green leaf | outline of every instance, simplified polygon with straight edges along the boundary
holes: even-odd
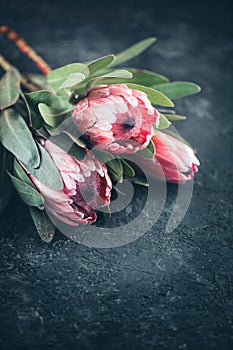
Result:
[[[41,90],[33,92],[29,93],[26,93],[25,96],[28,102],[33,105],[36,106],[40,103],[44,103],[48,105],[50,105],[52,102],[54,98],[54,92],[49,90]]]
[[[86,150],[84,147],[80,147],[75,143],[73,143],[72,139],[66,134],[68,133],[62,133],[54,137],[53,135],[49,140],[58,146],[66,152],[78,160],[83,160],[86,155]]]
[[[47,90],[43,90],[27,94],[26,95],[27,100],[30,105],[31,109],[32,117],[32,123],[34,128],[40,129],[42,125],[41,120],[40,114],[42,115],[47,123],[52,126],[56,126],[63,120],[67,117],[67,111],[72,109],[68,101],[68,97],[65,89],[61,89],[55,93],[51,91]],[[40,111],[38,105],[41,104],[42,106]]]
[[[93,148],[92,151],[96,158],[97,158],[103,162],[103,163],[107,163],[108,161],[116,159],[115,158],[115,156],[111,153],[107,151],[103,150],[101,150]]]
[[[115,59],[115,57],[112,53],[111,55],[105,56],[100,58],[93,61],[88,64],[87,65],[89,69],[90,73],[90,75],[109,66]]]
[[[23,169],[15,157],[13,164],[13,175],[20,180],[32,187],[36,189],[36,188],[32,182],[29,177]]]
[[[55,190],[59,191],[63,189],[63,184],[61,176],[59,172],[52,159],[46,150],[39,143],[38,145],[41,155],[41,162],[39,167],[35,169],[28,166],[25,166],[30,174],[32,175],[39,181],[45,185]]]
[[[140,85],[136,84],[128,83],[124,83],[131,89],[138,90],[143,92],[147,94],[148,98],[151,102],[153,104],[162,106],[173,107],[174,105],[174,103],[166,96],[153,88]]]
[[[37,135],[43,137],[47,139],[51,136],[53,128],[47,125],[43,125],[40,129],[37,130]],[[48,129],[49,127],[49,131]]]
[[[88,67],[84,64],[78,63],[74,63],[72,64],[66,65],[51,71],[48,75],[47,77],[47,81],[49,85],[50,86],[54,89],[59,89],[62,85],[66,80],[70,74],[77,73],[81,73],[87,78],[89,75],[89,71]]]
[[[171,123],[169,121],[162,113],[159,113],[160,117],[159,118],[159,124],[157,128],[158,129],[165,129],[169,127]],[[155,128],[156,130],[156,127]]]
[[[33,127],[37,130],[41,128],[42,124],[42,119],[38,108],[38,104],[43,102],[43,103],[50,106],[54,98],[54,92],[47,90],[41,90],[39,91],[33,92],[25,94],[26,99],[29,105],[31,114],[31,123]]]
[[[113,71],[98,77],[92,79],[88,82],[87,87],[89,87],[89,88],[100,84],[101,83],[109,84],[118,82],[118,79],[131,79],[133,75],[129,72],[126,70],[113,70]],[[117,81],[115,80],[116,78],[117,80]]]
[[[86,145],[81,139],[76,137],[69,132],[65,131],[62,131],[69,136],[72,141],[80,147],[82,148],[86,148]]]
[[[33,127],[37,129],[37,130],[41,128],[41,121],[40,114],[47,124],[53,127],[56,127],[64,120],[70,115],[71,107],[68,101],[68,97],[67,93],[64,89],[60,89],[55,93],[51,91],[47,90],[43,90],[31,93],[26,95],[27,100],[29,103],[31,108],[32,120]]]
[[[80,147],[75,144],[73,144],[70,148],[68,152],[67,153],[76,159],[80,161],[84,159],[86,155],[86,151],[85,149]]]
[[[170,121],[177,121],[186,120],[187,118],[188,117],[184,116],[173,114],[164,114],[165,117]]]
[[[54,236],[55,232],[55,226],[53,225],[45,211],[42,211],[35,208],[30,208],[30,213],[38,233],[40,237],[44,242],[49,243],[51,242]]]
[[[24,102],[21,98],[19,98],[12,108],[14,108],[26,122],[27,124],[29,120],[28,115],[27,109]]]
[[[27,73],[23,75],[27,78],[25,79],[27,79],[34,84],[38,86],[38,90],[39,88],[40,90],[46,88],[47,84],[46,80],[46,76],[42,74],[32,73]]]
[[[27,164],[33,167],[38,167],[40,163],[40,158],[38,150],[34,140],[30,131],[26,123],[22,117],[13,109],[8,109],[1,112],[0,117],[0,140],[6,149],[7,149],[25,164]]]
[[[61,111],[70,108],[71,110],[71,106],[68,100],[69,96],[68,97],[67,92],[65,89],[61,89],[57,91],[56,94],[55,93],[51,102],[48,106],[49,106],[54,109],[58,111],[56,112]]]
[[[118,54],[115,59],[111,66],[116,66],[123,63],[124,62],[128,61],[133,58],[139,55],[140,54],[153,44],[156,40],[156,38],[148,38],[146,39],[141,41],[137,43],[125,50]]]
[[[20,180],[14,176],[9,173],[8,173],[10,177],[13,184],[22,200],[29,206],[33,206],[38,207],[43,206],[44,203],[43,198],[37,190],[31,186],[24,182]]]
[[[61,88],[67,89],[65,88],[71,88],[83,81],[85,79],[85,75],[81,73],[71,73],[63,83],[62,82]]]
[[[173,82],[164,84],[156,85],[155,88],[167,96],[171,99],[177,99],[200,92],[201,88],[196,84],[190,82],[186,82],[178,81],[177,82]]]
[[[32,126],[32,119],[30,107],[26,98],[23,92],[21,90],[20,95],[20,99],[17,101],[20,102],[24,109],[24,113],[25,119],[29,121],[31,126]],[[16,105],[17,106],[18,102]]]
[[[116,158],[112,160],[110,160],[107,162],[106,163],[107,168],[108,166],[108,170],[109,174],[113,181],[123,182],[123,167],[121,162],[120,159]]]
[[[20,82],[21,78],[19,73],[18,70],[14,69],[9,69],[4,75],[1,79],[0,82],[0,110],[2,110],[14,104],[18,100],[20,92]]]
[[[148,86],[150,87],[151,86],[158,84],[167,83],[169,79],[164,76],[147,70],[130,68],[126,68],[127,70],[133,74],[133,78],[130,81],[130,83],[134,83],[139,85]]]
[[[152,141],[150,139],[150,141],[147,147],[143,150],[136,152],[136,154],[142,156],[142,157],[150,159],[153,158],[153,157],[155,153],[155,147]]]
[[[135,176],[135,172],[132,166],[125,160],[121,158],[121,161],[123,168],[124,177],[128,178],[129,177],[133,177]]]
[[[38,107],[41,114],[45,122],[52,127],[56,127],[66,119],[71,116],[71,106],[69,106],[69,108],[61,110],[59,109],[49,107],[45,104],[41,103],[39,103]]]
[[[57,98],[57,97],[62,99],[65,103],[66,101],[66,104],[68,104],[68,100],[70,96],[70,92],[69,89],[63,88],[62,87],[58,89],[55,94],[54,97]]]
[[[147,181],[146,177],[140,176],[134,176],[136,177],[132,177],[131,181],[136,184],[139,185],[143,186],[148,187],[149,185]]]
[[[117,182],[122,183],[123,179],[123,176],[120,176],[114,172],[111,168],[108,168],[108,174],[113,182]]]

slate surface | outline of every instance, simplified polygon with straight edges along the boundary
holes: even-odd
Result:
[[[1,215],[0,228],[1,233],[0,294],[0,349],[99,349],[103,350],[174,349],[230,349],[233,344],[232,319],[232,208],[233,183],[232,141],[233,133],[232,110],[232,56],[233,52],[230,2],[167,2],[163,4],[156,1],[150,3],[130,2],[97,2],[37,2],[20,0],[0,3],[0,21],[14,28],[54,67],[75,61],[90,59],[122,49],[142,38],[153,35],[159,38],[158,43],[140,58],[134,60],[132,64],[157,71],[177,80],[194,80],[204,88],[201,94],[177,102],[177,111],[190,116],[188,121],[177,126],[179,131],[196,147],[202,164],[196,179],[191,205],[181,225],[170,236],[163,231],[171,210],[169,206],[153,229],[134,243],[120,248],[104,250],[87,248],[67,239],[59,233],[52,245],[46,245],[39,240],[26,209],[16,197],[8,209]],[[1,41],[1,50],[24,70],[32,71],[36,69],[5,41]],[[175,186],[168,186],[168,201],[174,200],[176,190]]]

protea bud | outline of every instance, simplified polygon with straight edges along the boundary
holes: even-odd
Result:
[[[64,186],[62,191],[58,191],[50,188],[39,181],[33,176],[29,174],[32,181],[44,198],[46,209],[54,215],[58,219],[70,225],[75,226],[80,223],[82,224],[93,223],[97,217],[95,210],[100,207],[107,205],[110,201],[111,191],[112,186],[111,181],[108,175],[106,166],[96,159],[92,153],[88,151],[83,161],[80,161],[72,157],[63,150],[51,142],[47,140],[42,142],[42,144],[53,160],[60,173]],[[53,176],[53,174],[48,174],[48,176]]]
[[[126,85],[118,84],[114,84],[109,86],[98,86],[87,91],[87,96],[79,101],[73,108],[72,116],[75,123],[84,135],[86,135],[91,143],[101,149],[105,149],[115,154],[124,153],[134,153],[147,147],[152,136],[152,122],[158,123],[159,115],[156,109],[152,106],[145,93],[137,90],[129,89]]]
[[[177,183],[183,183],[190,179],[194,178],[194,173],[198,171],[198,167],[200,164],[192,149],[179,139],[175,137],[157,130],[156,135],[152,137],[152,141],[155,147],[156,151],[154,157],[151,159],[141,159],[141,167],[145,173],[156,178],[160,178],[164,175],[166,180],[170,182]]]

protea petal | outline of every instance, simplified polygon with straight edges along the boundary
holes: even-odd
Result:
[[[159,113],[151,104],[145,93],[135,90],[130,89],[126,86],[122,84],[114,84],[109,86],[101,86],[95,87],[89,90],[86,97],[73,106],[72,116],[74,121],[77,126],[90,141],[93,145],[101,149],[105,149],[113,153],[134,153],[147,147],[153,134],[152,123],[157,123],[159,118]]]
[[[153,159],[146,159],[141,157],[140,162],[141,167],[145,173],[153,177],[162,178],[161,169],[166,180],[170,182],[179,183],[183,183],[190,179],[194,178],[194,173],[198,171],[198,167],[200,164],[192,149],[179,139],[175,137],[157,130],[155,135],[152,137],[152,141],[155,147],[156,152]]]
[[[100,207],[109,204],[111,195],[112,184],[105,165],[95,158],[93,154],[87,150],[86,152],[86,156],[81,162],[68,154],[63,150],[48,140],[43,140],[42,144],[53,160],[59,171],[63,181],[63,188],[61,192],[48,187],[39,181],[33,176],[29,174],[32,181],[44,198],[46,209],[54,215],[54,217],[70,225],[74,226],[80,223],[83,224],[93,223],[97,217],[95,210]],[[48,174],[48,176],[52,176],[52,174]]]

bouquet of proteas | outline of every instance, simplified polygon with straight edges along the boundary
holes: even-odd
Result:
[[[13,186],[23,201],[29,206],[30,212],[38,232],[42,239],[48,242],[54,237],[55,228],[47,213],[68,225],[91,224],[96,221],[98,207],[109,206],[112,192],[116,184],[126,178],[136,184],[148,186],[147,175],[165,179],[170,182],[181,183],[193,178],[199,163],[190,145],[171,131],[171,121],[186,119],[176,114],[172,100],[198,92],[200,88],[195,84],[187,82],[170,82],[166,77],[150,71],[132,68],[115,68],[138,55],[155,42],[154,37],[144,40],[117,55],[112,54],[86,63],[73,63],[53,70],[14,32],[5,27],[0,27],[0,32],[4,33],[29,57],[36,63],[44,75],[22,73],[1,55],[0,64],[5,71],[0,80],[0,210],[4,210],[10,199]],[[126,154],[131,156],[131,160],[123,158]]]

